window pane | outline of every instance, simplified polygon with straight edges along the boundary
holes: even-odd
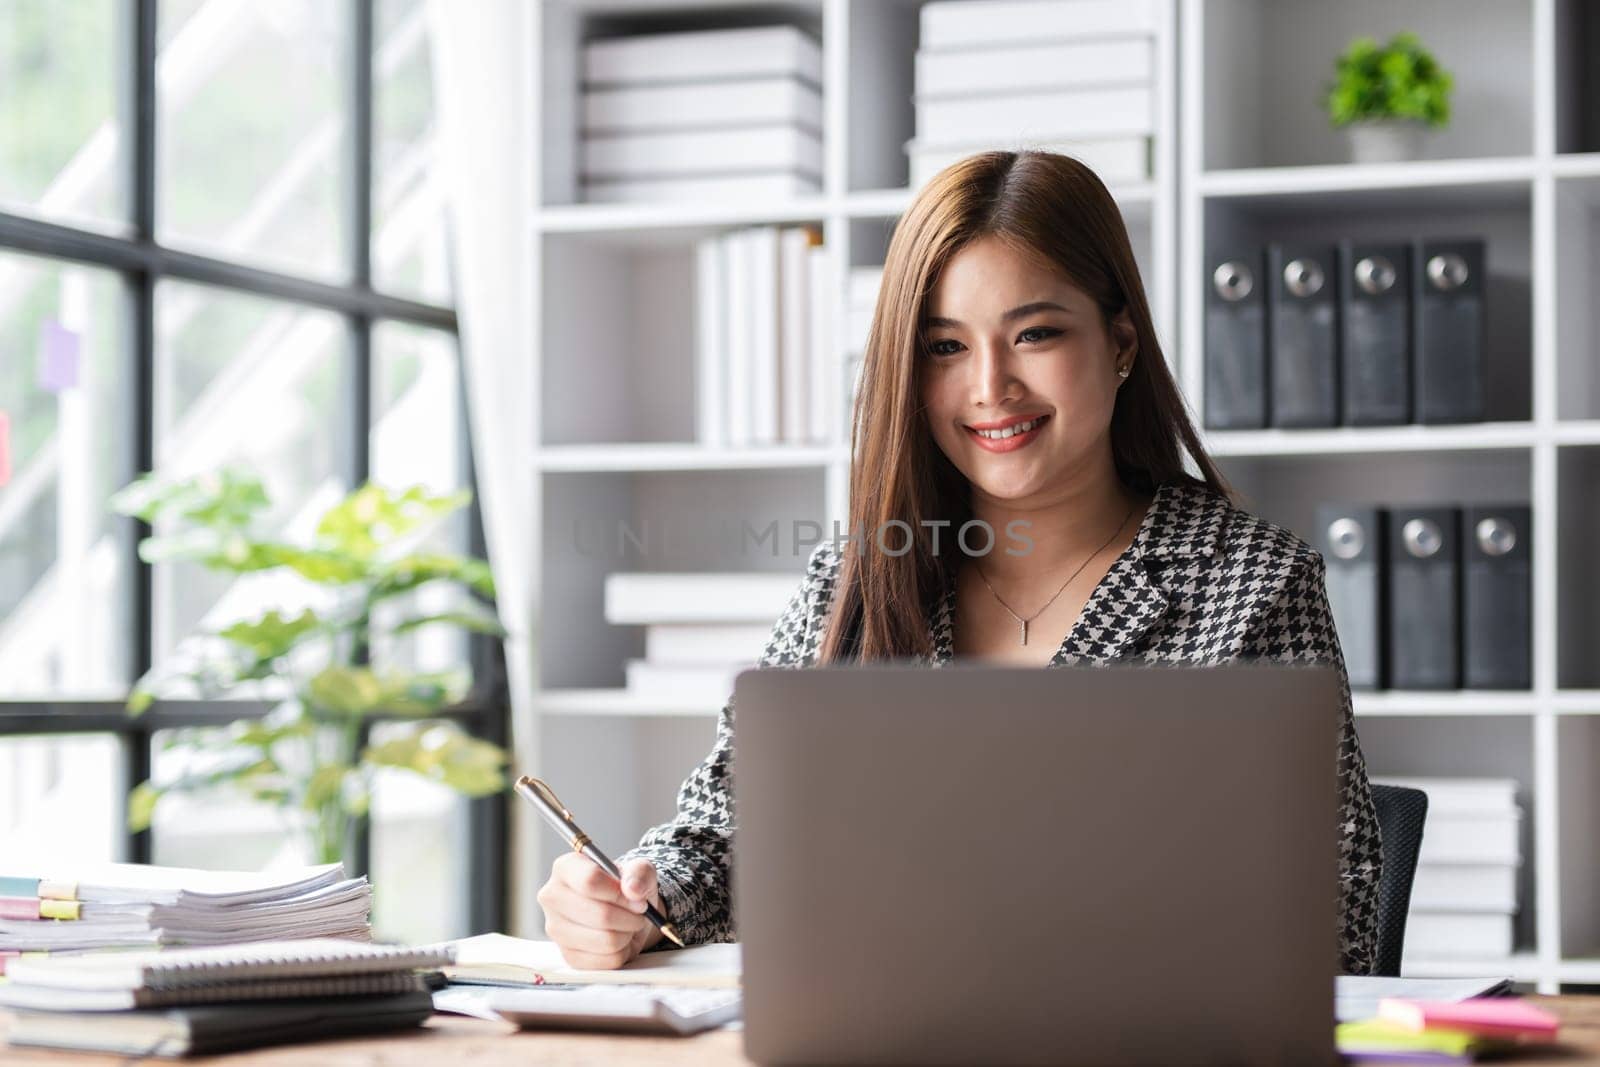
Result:
[[[263,479],[273,505],[265,525],[297,543],[306,543],[320,514],[345,494],[339,474],[338,433],[348,423],[340,370],[349,357],[346,322],[335,313],[182,283],[162,282],[156,293],[156,464],[161,477],[186,478],[236,463]],[[187,635],[258,615],[270,607],[293,611],[307,604],[312,590],[294,574],[271,569],[238,581],[192,564],[159,564],[154,567],[156,657],[159,662]]]
[[[420,484],[437,494],[453,492],[468,485],[459,367],[454,334],[387,321],[375,326],[373,341],[373,428],[370,455],[371,480],[396,490]],[[436,672],[468,663],[467,636],[450,627],[424,627],[392,640],[380,639],[383,624],[418,615],[461,610],[466,596],[453,587],[436,583],[383,606],[376,617],[380,630],[373,643],[373,662]],[[417,545],[418,549],[465,554],[468,550],[468,509],[460,509],[438,525]]]
[[[116,86],[120,70],[118,11],[120,0],[5,0],[0,5],[0,141],[0,203],[64,221],[105,222],[121,219],[125,215]]]
[[[194,245],[209,253],[253,260],[274,268],[344,277],[346,237],[341,178],[348,135],[342,77],[347,65],[348,0],[274,0],[270,3],[241,4],[216,0],[163,0],[159,8],[160,70],[158,89],[158,193],[163,237]]]
[[[39,258],[0,253],[0,532],[0,695],[76,693],[121,696],[129,680],[125,611],[128,568],[114,538],[116,517],[107,510],[127,452],[126,398],[129,392],[122,355],[123,289],[111,273]]]
[[[152,824],[152,861],[157,864],[215,870],[259,870],[308,864],[314,860],[296,821],[299,810],[279,808],[222,790],[167,795],[158,802]],[[152,779],[163,782],[216,766],[218,755],[197,749],[190,740],[215,735],[210,729],[185,731],[157,731],[152,738]]]
[[[375,886],[374,921],[376,936],[413,941],[437,940],[466,934],[468,803],[450,790],[396,770],[379,776],[373,802],[372,861]],[[396,323],[380,323],[373,332],[373,429],[370,454],[372,480],[398,490],[420,483],[436,494],[453,491],[467,485],[459,359],[453,334]],[[465,597],[437,584],[383,606],[377,613],[371,659],[380,668],[437,671],[467,666],[470,648],[466,635],[450,627],[424,627],[396,639],[382,639],[383,630],[400,619],[461,609]],[[460,510],[433,529],[416,548],[465,554],[469,548],[467,510]],[[392,727],[378,726],[373,733],[377,741]]]
[[[9,872],[32,868],[45,875],[79,864],[119,860],[123,840],[120,748],[116,737],[104,735],[78,736],[25,736],[0,739],[0,843],[0,861]]]
[[[425,0],[378,0],[375,13],[373,200],[372,261],[376,288],[444,305],[451,301],[442,182],[435,166],[436,124]]]

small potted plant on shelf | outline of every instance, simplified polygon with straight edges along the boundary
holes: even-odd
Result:
[[[1325,102],[1332,126],[1348,130],[1354,163],[1390,162],[1417,159],[1423,134],[1430,129],[1442,128],[1449,122],[1452,75],[1441,67],[1413,32],[1400,32],[1384,45],[1369,37],[1356,38],[1336,62],[1336,77],[1328,90]]]
[[[277,608],[202,634],[136,685],[126,705],[133,715],[145,711],[158,696],[182,694],[204,698],[252,693],[281,701],[267,716],[176,730],[169,747],[179,747],[184,768],[169,779],[140,782],[129,797],[129,824],[134,831],[148,828],[157,802],[166,794],[220,792],[269,804],[283,811],[317,863],[345,859],[355,823],[367,814],[376,774],[389,767],[407,771],[471,797],[492,794],[505,788],[503,749],[468,736],[444,716],[471,683],[465,671],[427,672],[372,666],[368,655],[373,642],[436,626],[501,637],[504,632],[491,608],[494,586],[486,562],[420,547],[421,539],[440,519],[470,502],[469,492],[433,496],[420,486],[399,493],[367,483],[325,511],[303,547],[257,531],[271,501],[258,478],[229,470],[165,485],[147,475],[113,497],[113,509],[145,520],[159,531],[138,546],[146,562],[188,560],[241,578],[272,571],[297,574],[315,606],[286,612]],[[426,586],[456,588],[450,610],[420,608],[415,593]],[[375,718],[395,720],[378,743],[368,743],[367,728]]]

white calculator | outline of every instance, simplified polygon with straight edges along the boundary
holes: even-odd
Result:
[[[741,996],[737,989],[711,989],[628,984],[606,985],[552,985],[516,988],[456,985],[434,993],[435,1010],[505,1019],[525,1029],[570,1029],[655,1034],[689,1034],[722,1026],[740,1018]]]

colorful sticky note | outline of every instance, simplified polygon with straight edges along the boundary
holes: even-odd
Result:
[[[7,485],[11,478],[10,417],[5,411],[0,411],[0,487]]]
[[[77,386],[79,379],[79,365],[81,349],[81,338],[79,333],[64,326],[59,320],[47,319],[41,324],[39,356],[39,380],[41,389],[56,393]]]

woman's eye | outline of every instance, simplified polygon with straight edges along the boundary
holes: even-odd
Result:
[[[941,339],[930,342],[929,349],[931,354],[940,356],[953,354],[961,349],[960,343],[952,339]]]
[[[1061,330],[1042,326],[1036,326],[1023,331],[1019,336],[1018,340],[1027,343],[1038,343],[1049,339],[1059,334]]]

